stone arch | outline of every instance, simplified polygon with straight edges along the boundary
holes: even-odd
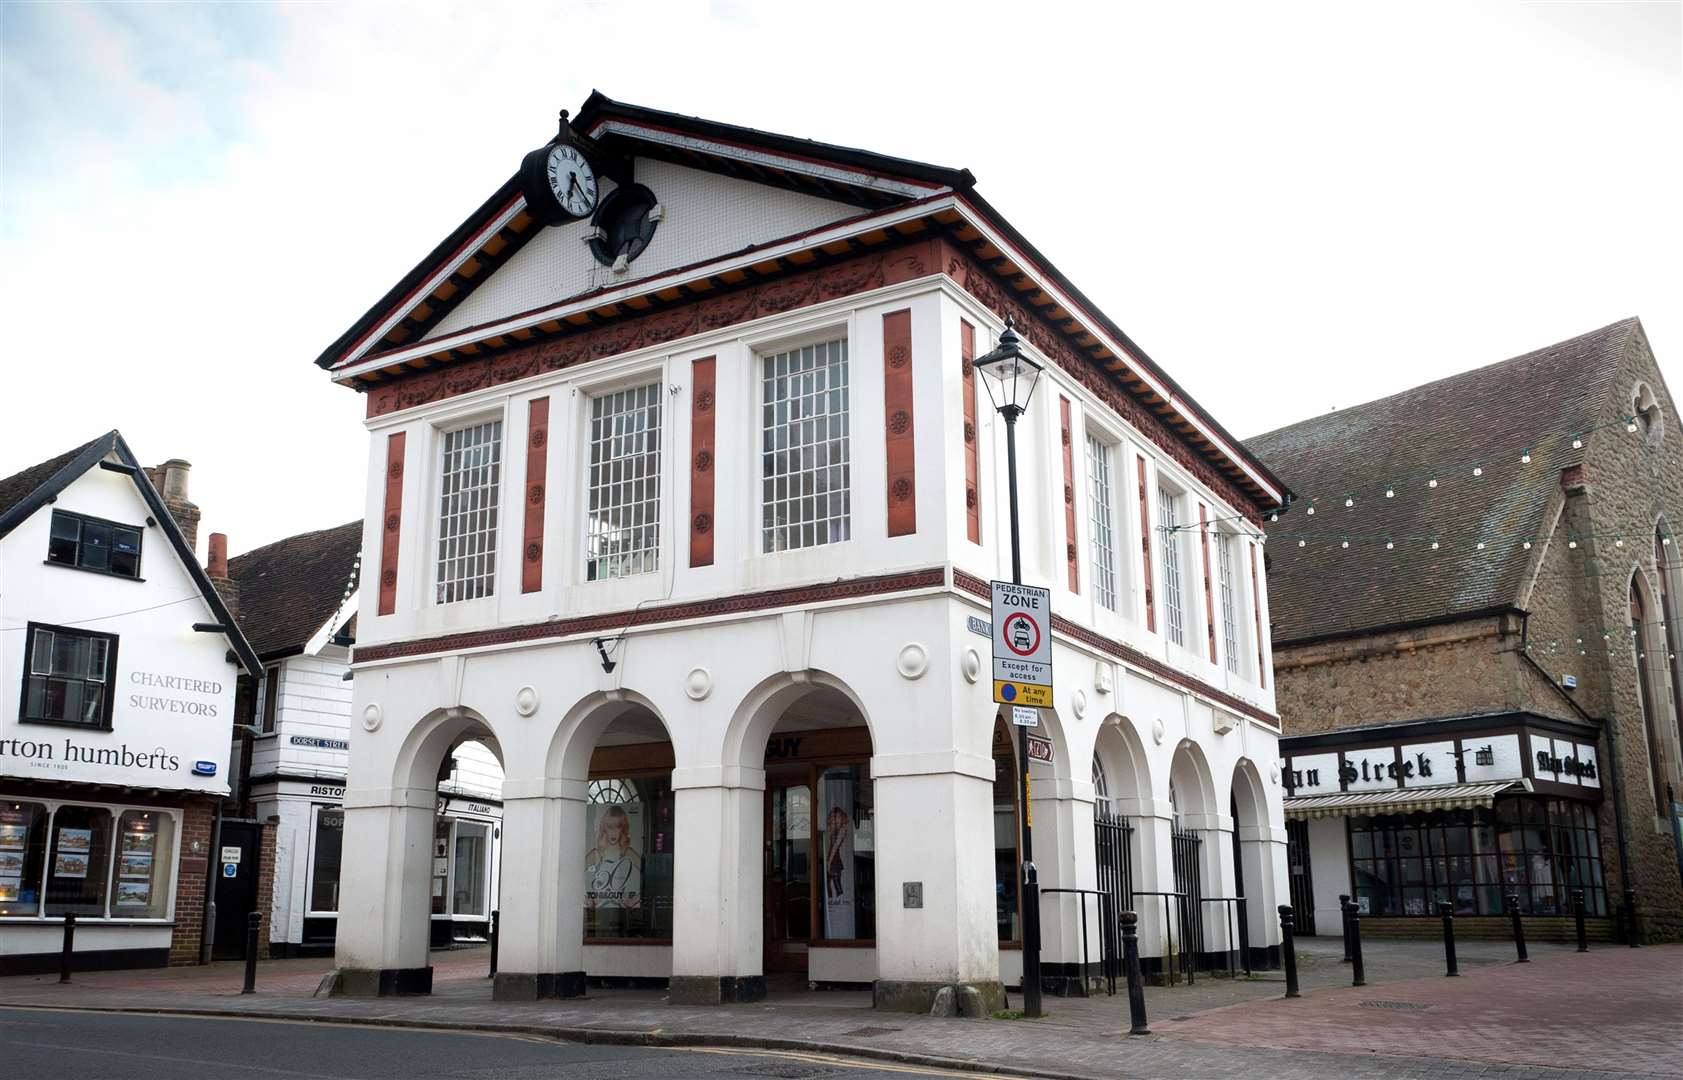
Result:
[[[656,721],[668,742],[673,741],[670,724],[650,699],[636,691],[616,690],[591,693],[578,700],[563,715],[552,737],[546,758],[544,775],[549,779],[585,780],[589,773],[591,756],[600,738],[609,727],[622,718],[642,718],[645,713]]]
[[[1275,913],[1278,905],[1286,901],[1279,893],[1280,872],[1284,862],[1284,841],[1272,826],[1265,786],[1259,771],[1249,758],[1239,758],[1234,767],[1231,782],[1230,803],[1234,820],[1232,855],[1234,863],[1235,894],[1246,898],[1243,946],[1252,952],[1251,961],[1267,966],[1272,960],[1265,950],[1275,937]]]
[[[1102,769],[1109,789],[1106,793],[1111,809],[1122,816],[1135,816],[1147,809],[1153,797],[1153,787],[1148,755],[1134,724],[1126,717],[1112,712],[1101,724],[1094,745],[1093,761],[1096,767]]]
[[[506,769],[500,742],[493,726],[483,714],[465,707],[447,707],[432,711],[407,732],[394,760],[391,787],[399,789],[409,788],[436,789],[440,770],[446,755],[456,746],[471,739],[483,743]]]
[[[724,736],[720,757],[721,765],[757,769],[763,768],[765,750],[771,734],[791,706],[812,694],[828,692],[844,697],[863,721],[871,735],[873,746],[879,744],[875,727],[862,699],[844,680],[827,672],[814,669],[798,673],[782,672],[765,679],[745,694],[733,714]]]
[[[1182,740],[1174,752],[1169,773],[1169,780],[1177,817],[1197,822],[1190,827],[1197,828],[1213,827],[1215,818],[1223,816],[1223,809],[1217,798],[1217,792],[1208,760],[1202,748],[1192,740]]]

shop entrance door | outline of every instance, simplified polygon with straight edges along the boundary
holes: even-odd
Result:
[[[213,875],[216,917],[211,958],[217,960],[244,959],[248,917],[256,909],[259,871],[260,827],[257,823],[223,819],[220,835],[220,849],[211,853],[210,870]],[[265,942],[259,940],[259,958],[264,959]],[[237,854],[237,858],[223,858]]]
[[[1287,820],[1287,853],[1291,901],[1295,916],[1295,932],[1301,935],[1316,936],[1310,854],[1306,820]]]
[[[812,791],[809,770],[767,773],[764,885],[765,929],[764,959],[766,972],[806,972],[812,920]]]

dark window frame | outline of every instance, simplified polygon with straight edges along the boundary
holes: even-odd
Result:
[[[144,581],[141,572],[144,550],[145,527],[66,510],[54,508],[49,527],[49,550],[44,561],[46,565],[76,570],[134,581]],[[116,529],[131,532],[136,536],[136,549],[134,555],[134,573],[130,574],[106,567],[84,565],[82,561],[83,538],[87,524],[104,526],[112,530],[112,541],[107,554],[108,563],[116,551]],[[60,518],[72,520],[79,523],[75,562],[55,559],[52,552],[53,530]]]
[[[19,703],[18,723],[25,724],[64,727],[90,731],[112,732],[119,635],[31,621],[26,624],[26,639],[22,667],[22,679]],[[102,640],[106,641],[105,688],[101,719],[99,724],[45,717],[34,717],[29,714],[30,681],[35,678],[52,676],[37,676],[33,670],[38,631]]]

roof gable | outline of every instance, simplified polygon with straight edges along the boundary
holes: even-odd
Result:
[[[1560,489],[1560,470],[1583,461],[1583,450],[1571,447],[1574,436],[1617,419],[1612,379],[1641,324],[1630,318],[1555,345],[1347,409],[1317,416],[1247,441],[1248,446],[1304,500],[1269,529],[1267,564],[1275,645],[1455,618],[1514,607],[1533,553],[1523,543],[1548,529],[1545,517]]]
[[[246,670],[255,674],[262,665],[198,560],[154,485],[118,431],[114,429],[80,447],[0,481],[0,539],[50,503],[74,481],[98,465],[128,475],[147,506],[153,520],[169,541],[171,548],[209,606],[224,636]]]
[[[594,227],[585,219],[543,229],[497,266],[423,336],[427,341],[611,286],[626,285],[667,271],[738,252],[745,246],[764,244],[857,216],[860,209],[852,204],[650,158],[634,158],[634,182],[647,187],[659,202],[664,216],[648,246],[623,274],[597,261],[587,243]],[[611,179],[602,180],[603,199],[617,186]]]

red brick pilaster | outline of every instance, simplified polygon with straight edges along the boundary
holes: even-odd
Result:
[[[210,884],[208,875],[213,817],[213,803],[194,801],[182,808],[180,847],[181,854],[176,869],[176,887],[169,962],[173,966],[199,963],[207,890]]]
[[[549,418],[549,400],[548,396],[532,400],[529,404],[528,435],[522,554],[522,593],[541,591],[543,572],[544,515],[546,498],[547,441]]]
[[[714,511],[715,507],[714,474],[716,394],[716,357],[708,356],[692,361],[691,416],[690,532],[689,566],[712,566],[714,559]]]
[[[378,611],[379,615],[394,614],[398,565],[402,494],[406,435],[402,431],[389,436],[385,481],[384,509],[382,517],[382,532]]]
[[[917,528],[916,505],[913,372],[911,338],[911,314],[908,309],[888,313],[883,316],[884,383],[887,507],[887,535],[891,537],[914,534]]]

